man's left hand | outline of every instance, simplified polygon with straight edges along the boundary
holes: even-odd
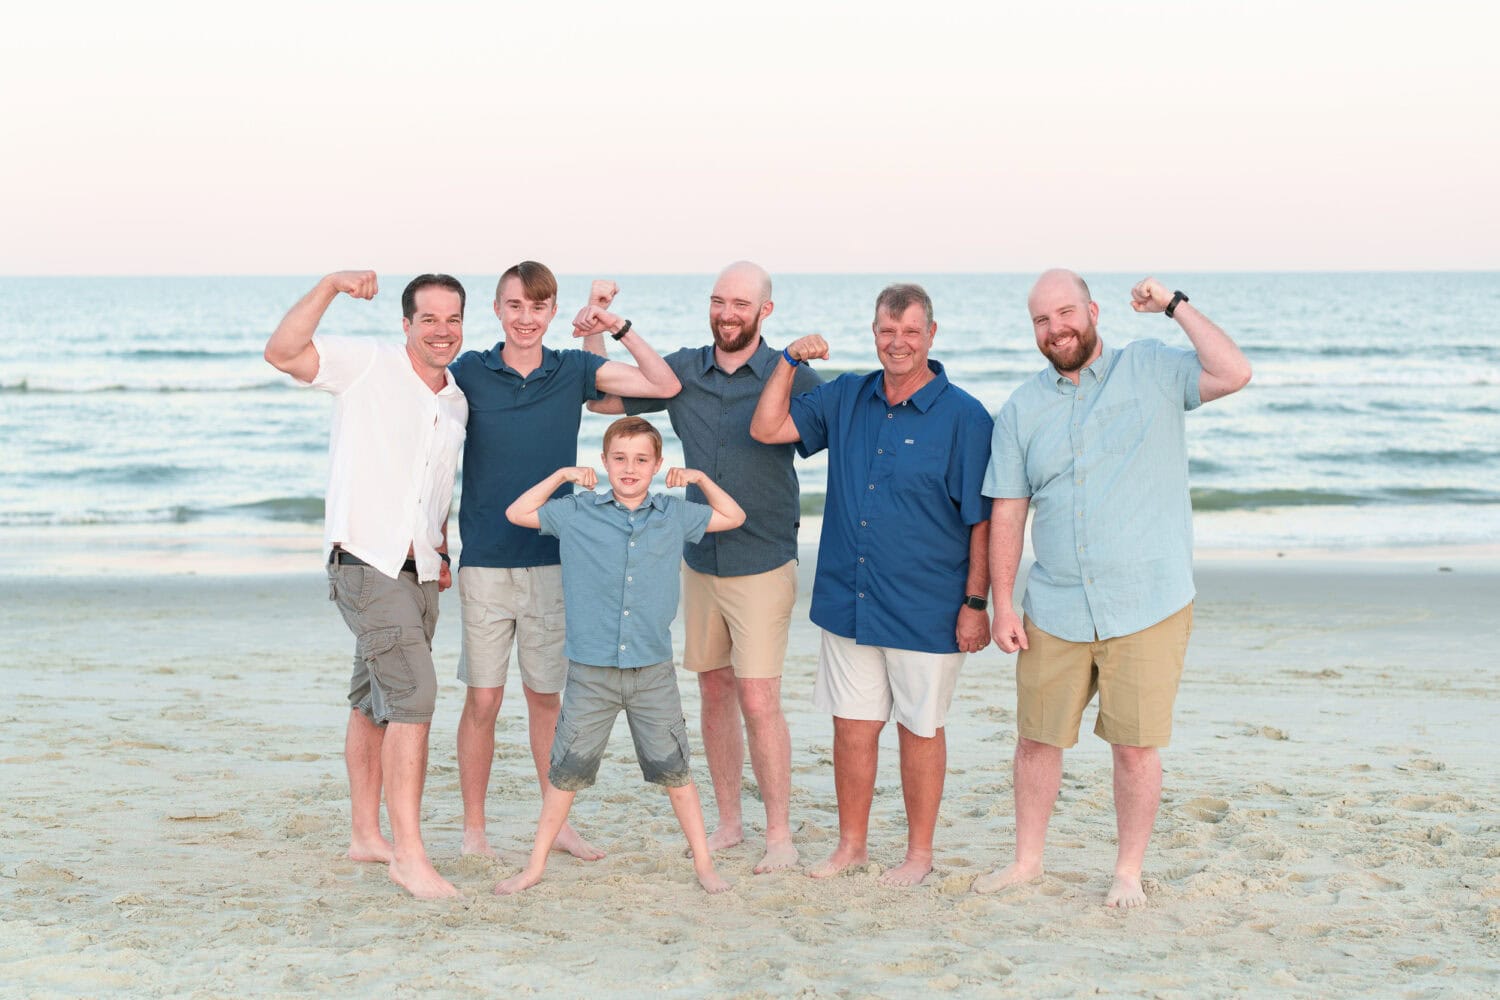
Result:
[[[452,586],[452,578],[450,566],[446,561],[440,563],[438,582],[439,593],[448,589]]]
[[[959,651],[966,653],[977,653],[986,647],[991,641],[990,622],[988,612],[974,609],[964,605],[959,608],[956,631],[956,640]]]
[[[584,337],[616,330],[623,324],[623,320],[600,306],[592,304],[581,309],[573,321],[574,337]]]
[[[1174,293],[1153,277],[1146,277],[1131,289],[1132,307],[1137,313],[1149,312],[1153,313],[1164,312],[1171,303]]]

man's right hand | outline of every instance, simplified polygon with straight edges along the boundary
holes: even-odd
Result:
[[[829,359],[829,347],[824,338],[815,334],[801,337],[787,347],[787,353],[800,362],[816,359]]]
[[[597,279],[592,281],[588,301],[590,305],[605,309],[609,307],[619,290],[618,286],[614,281],[606,279]]]
[[[576,484],[590,490],[594,489],[597,483],[597,475],[595,469],[588,467],[566,467],[559,470],[564,481]]]
[[[995,642],[1003,652],[1013,653],[1020,649],[1029,649],[1028,641],[1022,620],[1010,606],[996,606],[992,632]]]
[[[371,270],[333,272],[325,278],[332,286],[336,292],[342,292],[354,298],[368,300],[373,298],[378,292],[377,274]]]

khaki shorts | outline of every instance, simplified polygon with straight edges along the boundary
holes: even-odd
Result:
[[[944,727],[966,653],[943,654],[865,645],[824,630],[814,690],[814,706],[839,718],[885,722],[893,719],[917,736],[931,739]]]
[[[683,616],[685,639],[683,666],[689,671],[704,672],[731,665],[736,678],[763,679],[781,677],[786,654],[791,616],[797,593],[797,565],[794,559],[773,570],[758,574],[724,577],[698,573],[683,563]]]
[[[689,743],[672,662],[666,661],[642,668],[598,667],[572,662],[551,749],[549,781],[555,788],[574,792],[593,785],[614,724],[621,709],[626,715],[644,780],[669,788],[692,784]]]
[[[1043,632],[1027,617],[1024,622],[1029,648],[1020,652],[1016,663],[1018,732],[1024,738],[1064,749],[1076,744],[1084,709],[1097,690],[1100,704],[1094,734],[1114,745],[1138,747],[1166,747],[1170,742],[1173,709],[1191,629],[1192,603],[1162,621],[1132,634],[1090,642],[1070,642]]]
[[[415,572],[402,571],[394,580],[369,565],[328,563],[329,597],[335,603],[356,641],[348,699],[350,707],[380,726],[390,722],[422,724],[432,721],[437,687],[431,645],[438,617],[438,582],[418,583]]]
[[[464,632],[457,676],[467,687],[496,688],[506,685],[513,643],[516,649],[523,686],[537,693],[550,694],[562,691],[566,683],[568,662],[565,653],[565,614],[560,565],[520,568],[462,567],[457,576]]]

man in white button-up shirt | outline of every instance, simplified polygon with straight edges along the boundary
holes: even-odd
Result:
[[[338,293],[369,300],[378,292],[375,273],[349,270],[326,276],[288,312],[266,345],[265,360],[301,383],[335,395],[324,546],[331,595],[356,639],[345,750],[350,783],[352,831],[349,858],[389,864],[391,878],[419,898],[454,896],[457,890],[430,865],[420,834],[420,807],[437,686],[430,644],[437,620],[438,593],[450,584],[446,550],[446,530],[455,473],[467,418],[467,401],[446,370],[461,348],[465,290],[449,275],[421,275],[402,294],[404,346],[362,338],[316,336],[317,324]],[[379,811],[383,787],[393,839],[382,836]]]

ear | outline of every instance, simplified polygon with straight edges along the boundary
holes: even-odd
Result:
[[[412,323],[411,319],[403,316],[402,320],[403,332],[409,335],[411,329]]]
[[[553,296],[551,308],[548,314],[549,321],[556,316],[558,309],[558,304],[556,296]]]
[[[768,299],[761,308],[759,315],[760,320],[763,320],[769,316],[770,316],[774,308],[774,302]]]
[[[502,311],[502,306],[501,301],[497,298],[493,303],[493,311],[497,318],[503,320]]]
[[[938,327],[937,323],[934,321],[930,326],[928,333],[929,343],[934,340]]]
[[[1091,301],[1088,306],[1089,314],[1092,322],[1096,323],[1099,315],[1099,308],[1096,301]]]
[[[664,456],[658,456],[653,467],[652,474],[654,476],[659,472],[663,464]]]

